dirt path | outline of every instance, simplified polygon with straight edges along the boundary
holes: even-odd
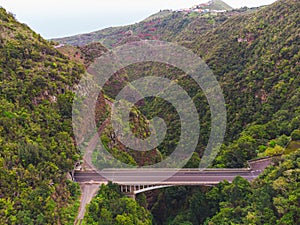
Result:
[[[101,125],[99,129],[98,128],[98,133],[93,136],[89,142],[87,147],[83,156],[83,169],[86,170],[97,170],[95,166],[92,163],[92,155],[98,143],[99,139],[99,137],[109,122],[109,118],[107,118]]]
[[[87,148],[85,150],[85,154],[84,152],[83,159],[84,163],[83,164],[83,168],[86,170],[97,170],[95,166],[92,163],[92,155],[94,150],[98,143],[99,139],[99,137],[105,128],[108,124],[110,120],[110,119],[109,115],[104,122],[101,125],[98,130],[98,134],[95,134],[91,139],[88,144]],[[113,103],[110,101],[106,99],[105,100],[106,105],[109,105],[111,109]]]
[[[100,187],[98,186],[102,184],[82,184],[80,185],[82,194],[81,197],[81,203],[79,208],[79,212],[76,220],[74,224],[76,224],[75,225],[79,223],[80,224],[84,217],[86,209],[86,205],[90,203],[93,197],[97,194],[99,188]]]
[[[81,197],[79,211],[76,219],[74,225],[81,224],[82,220],[84,217],[86,209],[87,204],[89,204],[93,197],[96,195],[101,183],[82,183],[81,185],[80,183],[81,193]],[[83,156],[83,165],[82,165],[84,170],[95,170],[96,172],[97,168],[92,164],[92,156],[93,152],[97,145],[99,140],[99,137],[105,128],[108,124],[110,120],[110,119],[109,115],[106,120],[102,123],[98,130],[97,134],[94,135],[89,142],[87,148],[86,146],[85,152]],[[105,103],[111,107],[112,107],[112,102],[106,99]]]

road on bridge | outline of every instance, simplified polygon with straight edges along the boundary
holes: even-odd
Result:
[[[157,181],[160,180],[159,184],[167,185],[188,185],[211,184],[215,184],[226,180],[230,182],[237,176],[241,176],[250,181],[257,177],[262,171],[260,170],[254,171],[250,169],[207,169],[203,170],[195,169],[190,169],[186,170],[182,169],[177,171],[178,172],[174,171],[162,169],[161,170],[157,169],[109,169],[98,172],[91,171],[83,172],[79,172],[75,173],[75,181],[80,183],[91,182],[100,182],[111,181],[118,184],[137,185],[158,183]],[[172,174],[169,178],[169,174]]]

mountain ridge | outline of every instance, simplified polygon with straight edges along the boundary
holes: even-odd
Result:
[[[105,47],[110,48],[123,44],[129,41],[148,40],[158,40],[173,41],[175,36],[187,28],[190,23],[198,20],[199,31],[202,27],[204,33],[209,29],[213,29],[229,18],[238,14],[245,13],[245,9],[237,9],[233,10],[230,6],[221,6],[226,3],[218,0],[215,0],[208,6],[213,8],[210,12],[200,10],[200,6],[195,6],[190,9],[173,11],[169,10],[163,10],[146,18],[146,19],[138,23],[125,26],[115,27],[111,27],[89,33],[81,34],[63,38],[57,38],[52,40],[64,44],[78,46],[83,46],[95,42],[101,42]],[[215,5],[224,10],[214,10]]]

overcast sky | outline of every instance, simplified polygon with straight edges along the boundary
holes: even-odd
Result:
[[[112,26],[131,24],[139,21],[162,9],[175,9],[186,8],[205,2],[209,0],[0,0],[0,6],[5,8],[10,12],[14,13],[19,21],[27,24],[33,29],[45,38],[62,37],[76,34],[89,32]],[[223,0],[232,7],[239,8],[245,6],[251,7],[274,3],[276,0]]]

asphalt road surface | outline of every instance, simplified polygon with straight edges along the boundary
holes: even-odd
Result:
[[[138,169],[124,169],[126,170],[118,169],[113,170],[105,170],[98,173],[92,171],[86,172],[75,172],[75,180],[80,183],[89,182],[100,182],[111,181],[115,183],[122,184],[129,184],[133,185],[157,183],[162,184],[176,184],[181,185],[188,184],[186,185],[195,184],[214,184],[226,180],[230,182],[237,176],[241,176],[250,181],[257,177],[261,172],[260,170],[254,171],[247,169],[242,169],[208,170],[201,171],[197,170],[181,170],[177,171],[171,170],[146,169],[148,170]]]

